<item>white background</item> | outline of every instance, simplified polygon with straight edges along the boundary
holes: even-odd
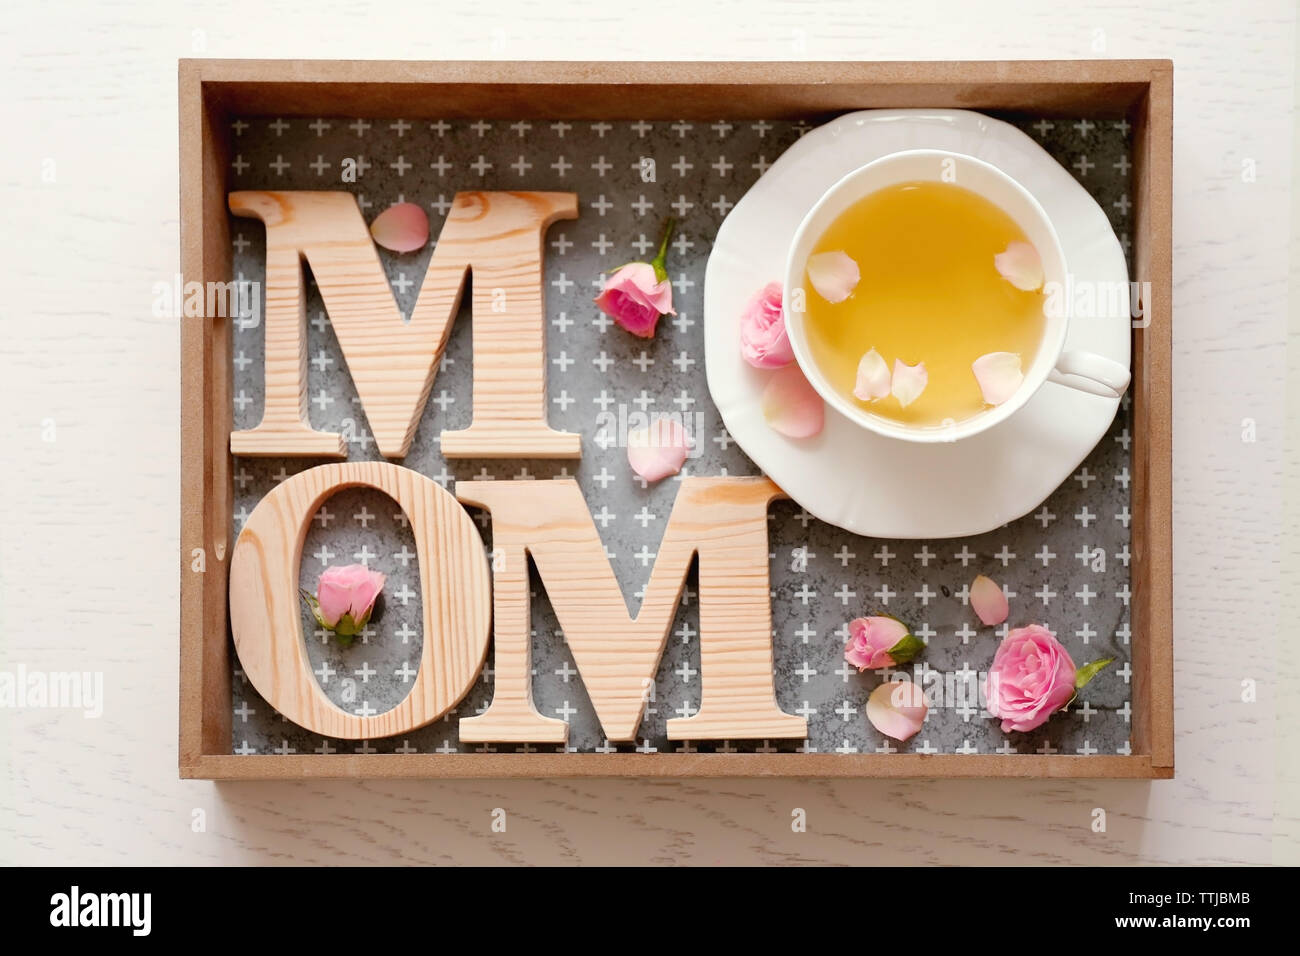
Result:
[[[105,715],[97,722],[69,712],[0,710],[0,863],[493,862],[1240,862],[1297,861],[1297,635],[1279,617],[1296,611],[1297,551],[1282,531],[1300,529],[1300,509],[1283,498],[1289,266],[1294,266],[1296,9],[1293,2],[1078,3],[792,2],[622,4],[563,1],[500,3],[227,2],[204,4],[126,0],[114,4],[10,3],[0,26],[2,169],[0,403],[0,667],[105,672]],[[1175,62],[1175,540],[1177,779],[1167,782],[937,781],[433,781],[222,784],[177,778],[178,460],[178,331],[175,321],[151,317],[152,286],[178,270],[176,58],[196,55],[223,57],[610,59],[854,59],[1171,57]],[[791,810],[807,810],[808,833],[791,833]],[[492,809],[508,811],[507,833],[490,832]],[[1258,702],[1241,702],[1245,679],[1258,681]],[[1107,810],[1107,832],[1092,831],[1095,807]],[[192,831],[194,809],[206,812],[206,831]],[[1253,419],[1257,441],[1243,442],[1244,419]]]

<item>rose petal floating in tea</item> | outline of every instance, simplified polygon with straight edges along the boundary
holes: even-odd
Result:
[[[979,619],[987,626],[997,625],[1005,621],[1009,613],[1009,604],[1003,589],[987,576],[978,575],[970,587],[970,604]]]
[[[852,407],[908,428],[947,429],[987,412],[990,406],[971,370],[979,356],[996,350],[1018,354],[1027,375],[1048,336],[1043,292],[1021,292],[994,269],[994,256],[1018,241],[1033,256],[1025,231],[1004,210],[976,192],[949,182],[903,182],[880,189],[848,206],[826,226],[810,248],[810,254],[844,253],[861,267],[857,289],[845,300],[833,305],[817,292],[795,262],[806,295],[802,311],[796,311],[795,290],[786,290],[792,337],[798,329],[800,362],[818,370],[817,386],[830,399],[832,390]],[[922,396],[909,404],[874,397],[873,383],[889,384],[889,375],[873,372],[874,359],[859,372],[862,357],[875,349],[892,371],[896,357],[910,364],[923,360],[928,377]],[[1012,402],[1028,396],[1028,383]]]
[[[870,695],[867,702],[866,713],[869,721],[878,731],[888,737],[901,741],[906,740],[913,736],[922,728],[928,709],[923,689],[911,680],[898,680],[880,685]]]
[[[1023,291],[1033,291],[1039,289],[1044,284],[1044,273],[1040,257],[1034,246],[1024,241],[1012,240],[1005,251],[994,256],[994,263],[999,274],[1017,288]]]
[[[824,424],[824,402],[805,377],[797,365],[792,364],[775,372],[764,390],[761,403],[764,416],[768,423],[775,431],[792,438],[808,438],[820,433]]]
[[[1006,401],[1017,391],[1024,380],[1020,357],[1017,353],[1003,352],[994,352],[983,355],[972,363],[972,369],[980,388],[984,401],[991,405],[998,405]]]
[[[627,435],[628,447],[628,460],[634,472],[647,481],[653,482],[679,472],[685,461],[691,443],[689,435],[681,424],[672,418],[658,417],[646,428],[631,432]]]
[[[860,271],[857,263],[843,251],[834,251],[811,255],[807,262],[807,272],[809,279],[817,293],[832,304],[844,301],[855,289],[860,279]]]
[[[876,349],[872,349],[864,354],[859,363],[853,393],[856,398],[865,401],[875,400],[889,396],[891,389],[891,376],[887,363]]]
[[[891,389],[892,393],[898,400],[902,407],[906,407],[916,400],[922,393],[928,383],[928,373],[923,362],[913,366],[908,366],[899,359],[895,359]]]
[[[404,253],[416,251],[424,247],[429,237],[429,224],[427,215],[421,206],[413,203],[398,203],[379,214],[370,226],[371,235],[379,245],[394,252]]]
[[[787,365],[795,359],[785,326],[782,306],[783,298],[783,285],[779,282],[772,282],[756,293],[747,304],[741,317],[740,332],[742,356],[748,364],[758,368],[775,368]]]

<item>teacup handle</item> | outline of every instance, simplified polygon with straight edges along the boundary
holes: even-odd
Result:
[[[1131,378],[1129,369],[1124,365],[1105,357],[1085,351],[1071,351],[1063,354],[1048,375],[1048,380],[1079,390],[1107,398],[1120,398],[1129,385]]]

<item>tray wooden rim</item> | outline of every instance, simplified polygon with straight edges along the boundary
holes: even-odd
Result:
[[[1128,118],[1134,128],[1134,276],[1151,285],[1148,327],[1133,330],[1132,603],[1133,728],[1130,756],[855,754],[433,754],[231,755],[230,683],[234,666],[228,655],[226,558],[231,550],[230,375],[229,335],[223,319],[184,318],[181,331],[181,549],[179,770],[182,778],[225,779],[572,776],[721,777],[924,777],[1169,778],[1174,767],[1172,581],[1172,64],[1171,60],[795,62],[679,62],[180,60],[179,70],[181,266],[185,281],[229,281],[231,269],[225,181],[230,157],[228,118],[235,114],[301,116],[329,113],[370,117],[635,118],[819,118],[852,109],[926,107]],[[196,547],[209,555],[203,574],[190,570]]]

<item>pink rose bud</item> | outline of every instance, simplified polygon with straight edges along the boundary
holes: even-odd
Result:
[[[659,317],[669,314],[676,314],[672,304],[672,287],[668,280],[665,266],[668,244],[675,222],[671,217],[667,222],[657,256],[648,263],[633,262],[619,268],[608,279],[602,292],[593,300],[597,306],[631,334],[644,338],[653,338]]]
[[[913,659],[924,646],[923,642],[909,633],[906,626],[894,618],[882,616],[874,616],[855,619],[849,623],[849,639],[844,648],[844,655],[847,662],[857,667],[859,671],[897,666]]]
[[[772,282],[759,291],[750,299],[741,317],[740,332],[742,356],[748,364],[758,368],[775,368],[785,366],[795,359],[785,326],[782,305],[783,286],[778,282]]]
[[[997,650],[986,680],[987,709],[993,717],[1000,718],[1002,732],[1032,730],[1044,723],[1055,712],[1067,706],[1075,697],[1076,691],[1088,683],[1111,659],[1092,662],[1077,669],[1068,652],[1045,627],[1035,624],[1010,631]]]
[[[324,628],[335,632],[339,637],[350,639],[367,625],[386,579],[385,575],[358,564],[326,568],[319,579],[317,595],[303,593],[318,623]]]

